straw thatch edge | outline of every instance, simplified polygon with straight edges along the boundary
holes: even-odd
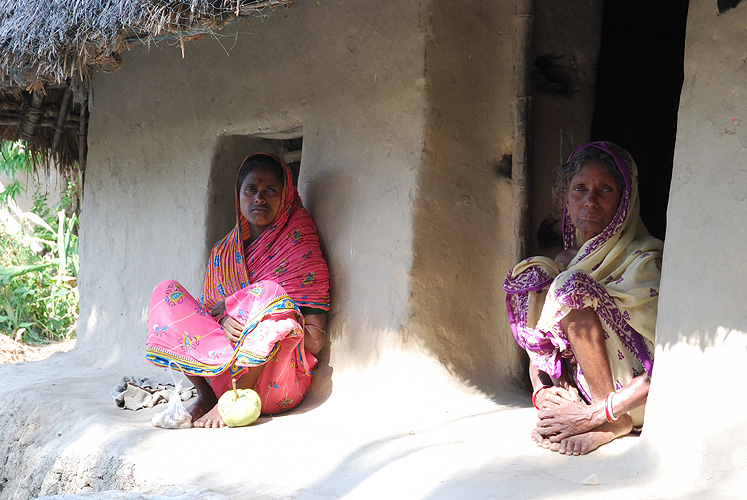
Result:
[[[16,0],[0,0],[0,139],[12,141],[23,140],[38,162],[37,167],[53,165],[66,176],[80,176],[85,169],[86,145],[91,74],[94,69],[109,72],[119,70],[123,61],[121,54],[136,44],[148,44],[168,39],[180,44],[184,52],[186,42],[220,31],[226,25],[254,15],[267,16],[277,7],[291,5],[295,0],[40,0],[22,2]]]

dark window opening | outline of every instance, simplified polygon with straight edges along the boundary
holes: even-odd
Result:
[[[609,140],[627,149],[636,161],[638,168],[642,219],[652,234],[663,239],[666,231],[666,214],[672,171],[680,95],[684,76],[683,70],[685,33],[688,5],[688,0],[673,0],[669,2],[654,2],[639,0],[606,0],[604,6],[601,44],[597,68],[596,101],[591,132],[592,140]]]

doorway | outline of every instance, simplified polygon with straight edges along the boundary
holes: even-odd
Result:
[[[668,2],[654,2],[643,0],[606,0],[604,4],[600,49],[597,64],[596,94],[590,139],[611,141],[630,151],[638,166],[641,216],[651,234],[663,240],[666,232],[666,212],[671,181],[677,126],[677,116],[684,73],[683,67],[688,0],[672,0]]]

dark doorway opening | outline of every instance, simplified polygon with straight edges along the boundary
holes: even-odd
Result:
[[[684,75],[683,71],[685,32],[688,7],[688,0],[672,0],[668,2],[652,2],[648,0],[606,0],[604,4],[601,43],[597,67],[596,100],[591,132],[591,140],[609,140],[627,149],[638,164],[642,219],[652,234],[663,239],[666,231],[666,212],[671,181],[679,102]]]

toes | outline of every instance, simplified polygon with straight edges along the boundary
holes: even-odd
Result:
[[[532,430],[530,434],[532,439],[537,445],[537,446],[541,446],[542,442],[542,438],[540,434],[538,432],[536,428]]]
[[[225,423],[220,419],[212,419],[209,426],[212,428],[219,428],[225,426]]]
[[[573,438],[568,438],[561,441],[557,446],[557,451],[561,454],[572,456],[576,456],[586,453],[583,451],[584,443]]]

